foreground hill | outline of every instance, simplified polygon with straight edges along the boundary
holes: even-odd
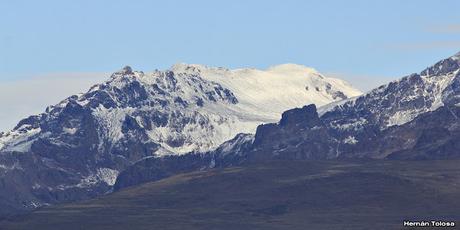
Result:
[[[412,161],[380,160],[376,161],[331,161],[273,161],[183,174],[125,189],[96,199],[70,204],[45,207],[27,215],[13,218],[0,223],[1,229],[40,229],[189,229],[379,229],[401,229],[403,220],[460,220],[460,183],[460,160]]]

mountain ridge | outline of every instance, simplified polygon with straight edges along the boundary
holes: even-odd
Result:
[[[286,75],[279,73],[275,74],[252,70],[236,71],[229,70],[223,72],[217,68],[201,72],[197,70],[178,71],[169,70],[144,73],[127,66],[112,74],[107,81],[93,86],[85,93],[71,96],[57,104],[47,108],[44,113],[34,115],[20,121],[12,131],[0,135],[0,179],[3,185],[0,189],[0,206],[8,206],[11,211],[30,210],[40,206],[89,198],[103,194],[111,190],[119,173],[138,161],[146,158],[204,152],[216,149],[224,142],[229,140],[239,133],[250,133],[255,131],[258,124],[277,120],[283,110],[300,104],[313,102],[319,104],[323,104],[357,94],[357,91],[338,81],[330,81],[317,73],[311,76],[307,73],[290,77],[290,81],[284,82]]]
[[[360,158],[414,160],[453,159],[459,158],[460,147],[456,141],[460,136],[460,109],[458,99],[460,95],[460,60],[456,55],[442,60],[418,74],[413,74],[379,87],[363,95],[327,105],[318,110],[314,104],[284,111],[279,122],[259,125],[254,136],[241,141],[237,138],[224,145],[232,147],[209,152],[200,158],[203,167],[224,167],[249,162],[278,159],[287,160],[315,160]],[[125,185],[135,185],[136,177],[144,182],[151,181],[148,176],[158,163],[153,159],[147,159],[131,166],[118,177],[115,188],[120,189]],[[400,113],[408,116],[398,117]]]
[[[287,85],[273,85],[276,86],[266,90],[268,93],[261,98],[271,98],[269,99],[263,99],[267,102],[261,102],[257,105],[246,102],[254,99],[254,97],[240,103],[251,108],[243,108],[250,111],[245,112],[255,114],[256,109],[259,114],[263,113],[265,118],[253,118],[254,119],[258,119],[257,123],[265,122],[269,121],[273,122],[277,120],[282,111],[295,106],[293,105],[302,105],[306,102],[308,103],[315,102],[315,104],[324,104],[329,102],[332,100],[339,100],[344,98],[358,95],[360,92],[351,88],[348,88],[349,92],[335,91],[330,91],[332,95],[332,98],[324,98],[324,94],[328,95],[329,92],[320,93],[322,94],[319,99],[312,98],[308,99],[310,96],[301,89],[297,89],[299,93],[289,95],[283,92],[273,88],[277,87],[282,88]],[[248,79],[243,78],[252,78],[248,80],[254,81],[254,79],[265,77],[266,76],[251,76],[251,73],[244,73],[244,76],[240,77],[235,73],[252,71],[261,72],[265,71],[254,69],[241,69],[231,70],[218,67],[209,67],[202,65],[180,63],[175,65],[171,68],[176,75],[187,74],[201,74],[200,78],[204,76],[204,80],[216,81],[220,84],[229,84],[228,79],[237,77],[242,78],[243,81]],[[144,83],[152,83],[148,76],[141,71],[133,71],[131,67],[127,66],[125,68],[112,74],[109,80],[106,81],[107,84],[117,87],[123,87],[123,81],[128,81],[133,80],[126,77],[131,75],[133,78],[137,78]],[[71,100],[76,100],[81,106],[85,106],[88,101],[86,98],[81,99],[81,97],[87,94],[103,94],[100,99],[96,98],[102,105],[110,108],[114,106],[112,101],[111,106],[102,100],[107,100],[112,98],[107,98],[107,93],[103,92],[102,93],[98,92],[101,86],[105,88],[104,83],[95,85],[86,93],[75,95],[68,98],[53,106],[49,106],[44,113],[46,113],[56,107],[63,106]],[[317,77],[323,79],[327,79],[316,71],[310,72],[306,72],[299,78],[306,78]],[[42,114],[34,115],[19,122],[12,131],[20,129],[20,127],[24,122],[39,118]],[[343,81],[333,78],[326,78],[334,82],[339,82],[339,88],[342,89],[351,86]],[[238,98],[242,98],[248,94],[255,95],[254,91],[262,92],[264,89],[260,88],[260,81],[257,81],[250,86],[258,85],[258,89],[244,95],[238,95]],[[5,145],[6,136],[8,135],[8,132],[3,132],[3,138],[0,137],[0,149],[4,150],[1,145]],[[331,90],[332,85],[328,83],[321,88],[321,90]],[[296,76],[287,76],[279,73],[277,76],[270,76],[272,79],[278,77],[298,77]],[[217,76],[220,72],[218,71],[222,71],[230,73],[230,76],[226,75],[222,76]],[[137,96],[145,97],[146,92],[143,92],[142,87],[140,92],[133,92],[136,93],[141,93]],[[314,87],[308,84],[309,82],[303,82],[301,87]],[[243,85],[240,78],[238,84],[230,84],[232,88],[236,88],[235,85]],[[278,103],[276,97],[280,96],[284,97]],[[237,91],[241,92],[248,91],[248,87]],[[273,105],[269,106],[265,104],[272,103],[278,106],[274,109]],[[306,70],[312,69],[307,67],[301,66],[301,69]],[[122,103],[119,107],[126,107],[126,103]],[[211,71],[212,73],[206,74],[202,74],[205,71]],[[234,104],[238,104],[235,98],[232,98]],[[153,75],[160,73],[160,71],[154,71]],[[224,93],[228,93],[228,89],[223,89]],[[134,98],[134,100],[141,100],[144,98]],[[284,64],[279,66],[291,65],[293,64]],[[222,82],[226,77],[227,81],[222,83]],[[268,69],[278,68],[275,66]],[[229,139],[234,135],[231,135],[227,138]],[[314,76],[309,75],[314,72]],[[195,103],[201,103],[199,100]],[[253,125],[253,129],[255,130],[255,125]],[[270,97],[266,95],[270,93]],[[195,70],[188,70],[191,68]],[[245,131],[249,130],[241,130]]]

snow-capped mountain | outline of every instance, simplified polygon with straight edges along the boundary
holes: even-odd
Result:
[[[193,167],[187,169],[198,169],[202,167],[223,167],[240,164],[244,162],[278,159],[335,159],[348,158],[401,159],[447,159],[460,157],[460,89],[460,53],[445,59],[426,69],[419,74],[413,74],[379,87],[363,95],[323,106],[318,109],[314,104],[284,111],[278,123],[263,124],[258,127],[255,135],[238,135],[215,150],[202,155],[196,159],[189,159],[186,164]],[[167,162],[154,159],[146,159],[136,163],[120,174],[116,183],[116,189],[162,178],[164,171],[175,172],[180,169],[176,164],[179,160],[171,159]]]
[[[114,183],[118,173],[135,162],[150,157],[210,151],[239,133],[253,133],[259,124],[278,120],[281,112],[289,108],[311,103],[322,105],[361,94],[342,80],[325,77],[311,68],[290,64],[273,67],[267,70],[245,69],[232,70],[198,65],[177,64],[169,70],[146,73],[134,71],[128,66],[113,74],[106,82],[93,86],[88,92],[70,97],[53,106],[48,107],[44,113],[21,120],[13,130],[0,134],[0,177],[9,189],[0,189],[0,196],[6,205],[20,209],[29,209],[49,203],[81,199],[97,195],[108,191]],[[24,197],[18,199],[11,196],[17,193]]]
[[[123,123],[129,119],[134,119],[131,125],[138,125],[149,139],[162,146],[156,154],[186,153],[192,151],[206,151],[216,147],[224,141],[228,140],[240,132],[254,132],[259,123],[276,122],[283,110],[312,103],[321,105],[359,95],[361,93],[342,80],[324,77],[313,69],[298,65],[288,64],[272,67],[265,71],[254,69],[242,69],[232,70],[221,68],[213,68],[199,65],[175,64],[170,71],[147,73],[133,71],[128,67],[112,75],[109,81],[92,87],[87,93],[70,97],[55,106],[49,107],[46,113],[21,121],[15,129],[3,135],[0,139],[0,150],[5,151],[13,151],[24,152],[29,150],[32,142],[39,136],[46,135],[37,124],[54,116],[59,116],[65,107],[73,104],[77,107],[88,108],[97,122],[99,139],[115,144],[124,138]],[[61,133],[72,135],[79,131],[75,125],[62,126]],[[98,148],[103,149],[107,143],[100,142]]]

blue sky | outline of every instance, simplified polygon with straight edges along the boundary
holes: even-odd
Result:
[[[311,66],[322,72],[372,76],[397,76],[417,71],[439,59],[460,51],[460,1],[453,0],[435,1],[412,0],[402,1],[383,0],[379,1],[302,1],[286,0],[280,1],[254,0],[208,1],[204,0],[188,1],[155,1],[77,0],[41,1],[1,0],[0,31],[0,80],[15,79],[33,74],[43,74],[53,72],[110,72],[127,64],[144,71],[166,68],[177,62],[198,63],[216,66],[265,68],[271,65],[290,62]]]
[[[166,1],[68,0],[50,1],[0,0],[0,88],[19,88],[7,94],[0,92],[0,128],[9,127],[21,116],[43,111],[45,105],[53,104],[78,89],[60,90],[61,94],[53,93],[69,84],[61,79],[83,79],[84,83],[78,90],[100,80],[106,73],[115,71],[125,65],[131,65],[134,69],[148,71],[167,68],[178,62],[194,63],[233,68],[248,67],[263,68],[282,63],[295,63],[313,67],[323,73],[341,77],[362,89],[369,89],[380,83],[414,72],[418,72],[437,61],[460,51],[460,0],[431,1],[421,0],[342,1],[248,0],[211,1],[205,0],[186,1],[170,0]],[[31,87],[37,82],[51,81],[42,89]],[[25,97],[20,87],[28,82],[30,89]],[[22,113],[14,113],[15,109],[9,106],[23,106]],[[27,102],[30,97],[38,98],[34,105]],[[17,96],[19,101],[11,100]]]

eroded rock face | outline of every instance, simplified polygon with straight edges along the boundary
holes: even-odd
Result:
[[[296,159],[311,158],[325,158],[334,153],[330,145],[330,136],[327,129],[319,118],[315,105],[309,105],[304,107],[290,110],[283,113],[281,121],[277,124],[269,124],[259,126],[256,133],[252,153],[248,155],[252,157],[262,157],[269,154],[277,158],[292,158]]]

